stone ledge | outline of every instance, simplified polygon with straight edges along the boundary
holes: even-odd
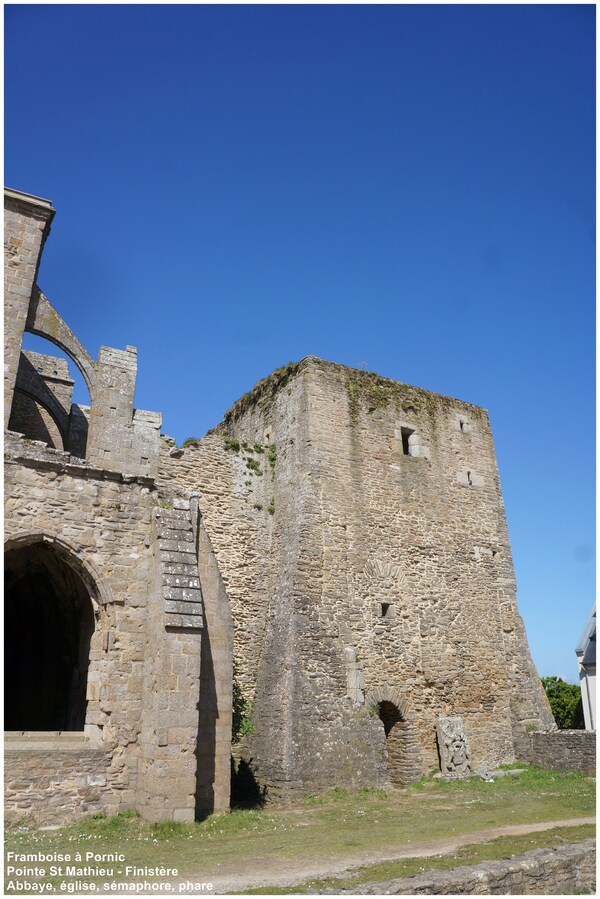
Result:
[[[5,742],[12,742],[16,740],[25,740],[33,742],[37,742],[58,739],[71,742],[88,742],[90,737],[83,731],[5,731],[4,736]]]
[[[105,743],[94,740],[85,732],[69,732],[53,731],[49,732],[37,731],[6,731],[4,735],[4,756],[8,757],[14,754],[46,752],[91,755],[99,753],[106,754],[114,749],[114,743]]]
[[[5,464],[21,464],[27,467],[42,470],[55,471],[77,477],[82,478],[114,481],[126,484],[137,483],[142,486],[155,487],[155,479],[147,476],[122,473],[96,467],[77,457],[63,451],[54,449],[42,442],[30,440],[14,432],[4,432],[11,445],[5,445]],[[30,448],[31,454],[24,453],[23,448]],[[27,441],[21,445],[20,440]],[[19,442],[14,441],[15,436]]]
[[[6,187],[4,191],[5,200],[12,200],[18,203],[42,208],[54,217],[55,211],[50,200]]]

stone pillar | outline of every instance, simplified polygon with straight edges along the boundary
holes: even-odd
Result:
[[[4,423],[7,428],[10,416],[23,336],[32,293],[37,276],[42,249],[50,229],[50,224],[55,213],[49,201],[16,191],[6,189],[5,194],[5,260],[4,281],[5,295],[4,318],[5,350],[4,401]]]
[[[155,477],[157,472],[159,437],[162,418],[160,413],[133,409],[137,368],[137,349],[129,345],[124,351],[102,346],[100,350],[94,377],[94,392],[89,425],[86,459],[98,467],[128,475]]]
[[[125,461],[129,458],[131,447],[131,431],[133,415],[133,405],[137,367],[137,350],[133,347],[128,347],[123,351],[102,346],[99,352],[96,370],[93,401],[90,418],[87,449],[87,458],[89,462],[101,468],[123,472]]]

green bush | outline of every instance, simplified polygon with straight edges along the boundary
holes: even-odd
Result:
[[[542,684],[548,698],[555,721],[560,729],[584,729],[584,722],[580,686],[566,683],[559,677],[552,676],[542,678]]]

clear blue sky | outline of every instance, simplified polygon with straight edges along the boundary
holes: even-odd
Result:
[[[10,6],[6,10],[6,184],[53,200],[57,213],[41,267],[39,284],[94,356],[100,344],[139,347],[138,407],[163,411],[165,432],[179,439],[204,433],[252,383],[281,365],[311,353],[480,404],[490,411],[517,571],[520,605],[539,672],[577,680],[574,647],[594,601],[594,438],[593,417],[595,194],[594,169],[595,8],[591,5],[535,6]]]

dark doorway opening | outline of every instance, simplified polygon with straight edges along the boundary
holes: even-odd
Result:
[[[78,574],[52,544],[41,542],[8,551],[5,556],[5,731],[79,731],[84,729],[90,642],[94,627],[93,607],[87,588]]]
[[[414,732],[401,713],[397,705],[389,701],[385,700],[378,703],[379,717],[383,724],[388,754],[389,776],[391,784],[403,785],[415,782],[421,779],[422,775],[419,746]]]

